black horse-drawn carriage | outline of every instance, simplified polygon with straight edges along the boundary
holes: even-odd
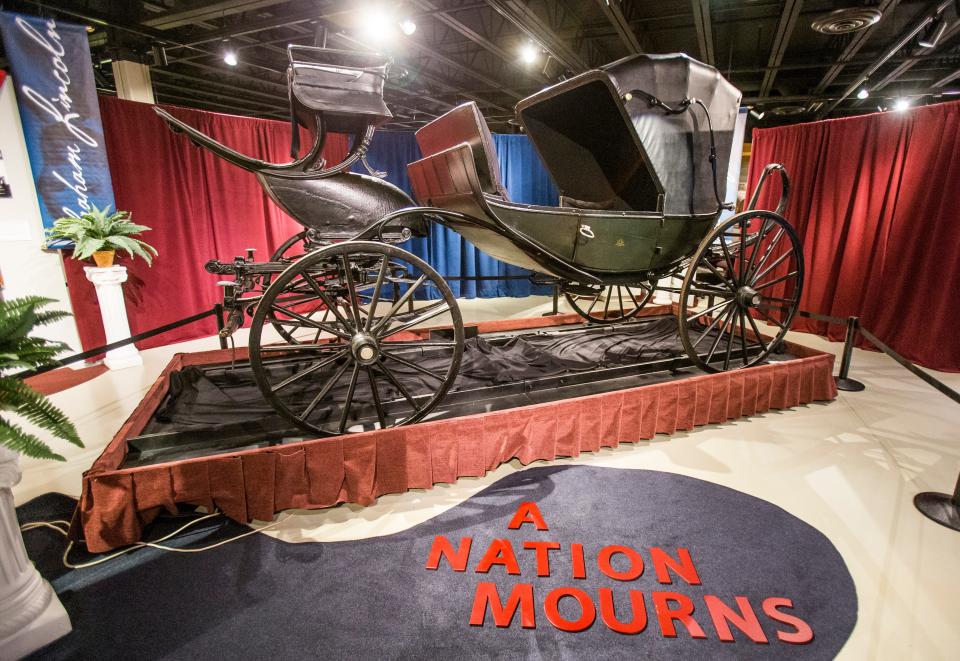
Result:
[[[780,173],[784,190],[776,211],[755,210],[756,192],[746,211],[719,222],[725,208],[719,187],[726,179],[741,94],[714,69],[683,55],[636,55],[556,84],[518,103],[517,115],[561,193],[559,207],[512,203],[503,187],[490,133],[475,103],[463,104],[416,131],[423,158],[407,166],[417,204],[378,173],[358,174],[349,169],[362,163],[376,127],[392,118],[382,96],[389,61],[371,54],[291,46],[288,72],[294,141],[292,162],[278,166],[236,153],[157,108],[172,128],[232,163],[255,173],[272,200],[307,228],[279,248],[268,263],[239,258],[229,263],[210,261],[206,270],[233,278],[222,282],[229,317],[225,333],[233,332],[252,314],[249,344],[251,366],[264,397],[284,416],[302,428],[321,435],[422,421],[453,386],[464,350],[464,329],[456,299],[444,279],[429,264],[396,244],[428,231],[430,223],[446,224],[496,259],[554,277],[573,308],[588,321],[601,324],[624,322],[637,315],[658,289],[676,294],[679,338],[692,363],[707,372],[746,367],[763,362],[783,337],[797,308],[803,280],[803,255],[794,231],[783,217],[788,185],[782,166],[767,165],[757,191],[772,171]],[[352,146],[343,163],[327,165],[321,154],[329,132],[350,133]],[[447,330],[423,340],[409,331],[430,321],[446,321]],[[315,140],[305,156],[298,158],[298,123],[311,131]],[[754,316],[772,325],[772,336],[763,336]]]

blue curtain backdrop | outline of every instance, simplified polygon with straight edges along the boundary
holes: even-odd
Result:
[[[499,261],[479,250],[450,229],[432,223],[429,237],[412,239],[404,247],[427,261],[443,276],[485,276],[526,275],[528,271]],[[500,165],[501,177],[512,201],[531,204],[554,205],[558,204],[558,192],[526,135],[494,134],[494,141]],[[413,132],[391,132],[381,131],[376,134],[366,159],[375,169],[387,172],[386,179],[413,196],[405,165],[422,157]],[[456,296],[465,298],[506,296],[521,297],[533,294],[550,295],[550,287],[532,285],[527,279],[518,280],[454,281],[449,283]],[[366,172],[361,166],[353,169],[359,172]]]

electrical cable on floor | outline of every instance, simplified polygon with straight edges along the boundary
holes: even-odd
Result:
[[[260,528],[254,529],[204,547],[196,548],[179,548],[167,546],[160,543],[172,538],[199,522],[222,515],[222,512],[217,511],[192,520],[170,533],[152,542],[138,542],[128,547],[104,557],[87,563],[74,564],[69,561],[68,557],[74,545],[74,541],[69,541],[62,557],[62,564],[69,569],[81,569],[98,565],[140,548],[149,547],[171,552],[184,553],[194,553],[207,551],[278,525],[287,519],[290,515],[280,517],[275,521]],[[33,522],[22,525],[19,529],[24,532],[41,528],[50,528],[67,537],[69,532],[61,528],[56,524],[61,524],[69,527],[70,523],[63,520],[57,520],[46,522]]]

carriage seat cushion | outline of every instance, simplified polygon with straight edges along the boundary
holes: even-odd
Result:
[[[500,178],[499,165],[491,133],[475,102],[467,102],[453,109],[416,131],[416,138],[424,159],[465,143],[471,147],[478,178],[483,192],[499,196],[506,200],[507,195]]]
[[[391,119],[392,114],[383,101],[383,89],[385,78],[385,66],[361,68],[302,62],[293,62],[288,71],[290,88],[293,100],[308,111],[321,111],[330,119],[336,116],[350,117],[365,116],[369,123],[379,125]]]

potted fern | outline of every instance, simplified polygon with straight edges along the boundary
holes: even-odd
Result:
[[[35,327],[45,325],[70,315],[66,312],[42,310],[53,300],[42,297],[31,296],[7,301],[0,300],[0,445],[25,456],[63,461],[64,457],[54,451],[39,438],[8,419],[5,414],[12,412],[56,437],[67,441],[79,447],[84,447],[73,423],[43,395],[34,390],[24,382],[10,375],[11,370],[31,369],[56,364],[55,355],[68,348],[62,343],[28,336]]]
[[[116,250],[123,250],[131,257],[140,256],[150,265],[153,257],[158,254],[155,248],[135,236],[151,228],[131,222],[129,212],[119,210],[111,213],[109,205],[103,209],[93,206],[91,210],[77,217],[65,217],[57,219],[48,231],[48,238],[53,239],[62,239],[74,242],[74,258],[80,260],[93,258],[97,266],[102,268],[112,266],[114,261]]]

